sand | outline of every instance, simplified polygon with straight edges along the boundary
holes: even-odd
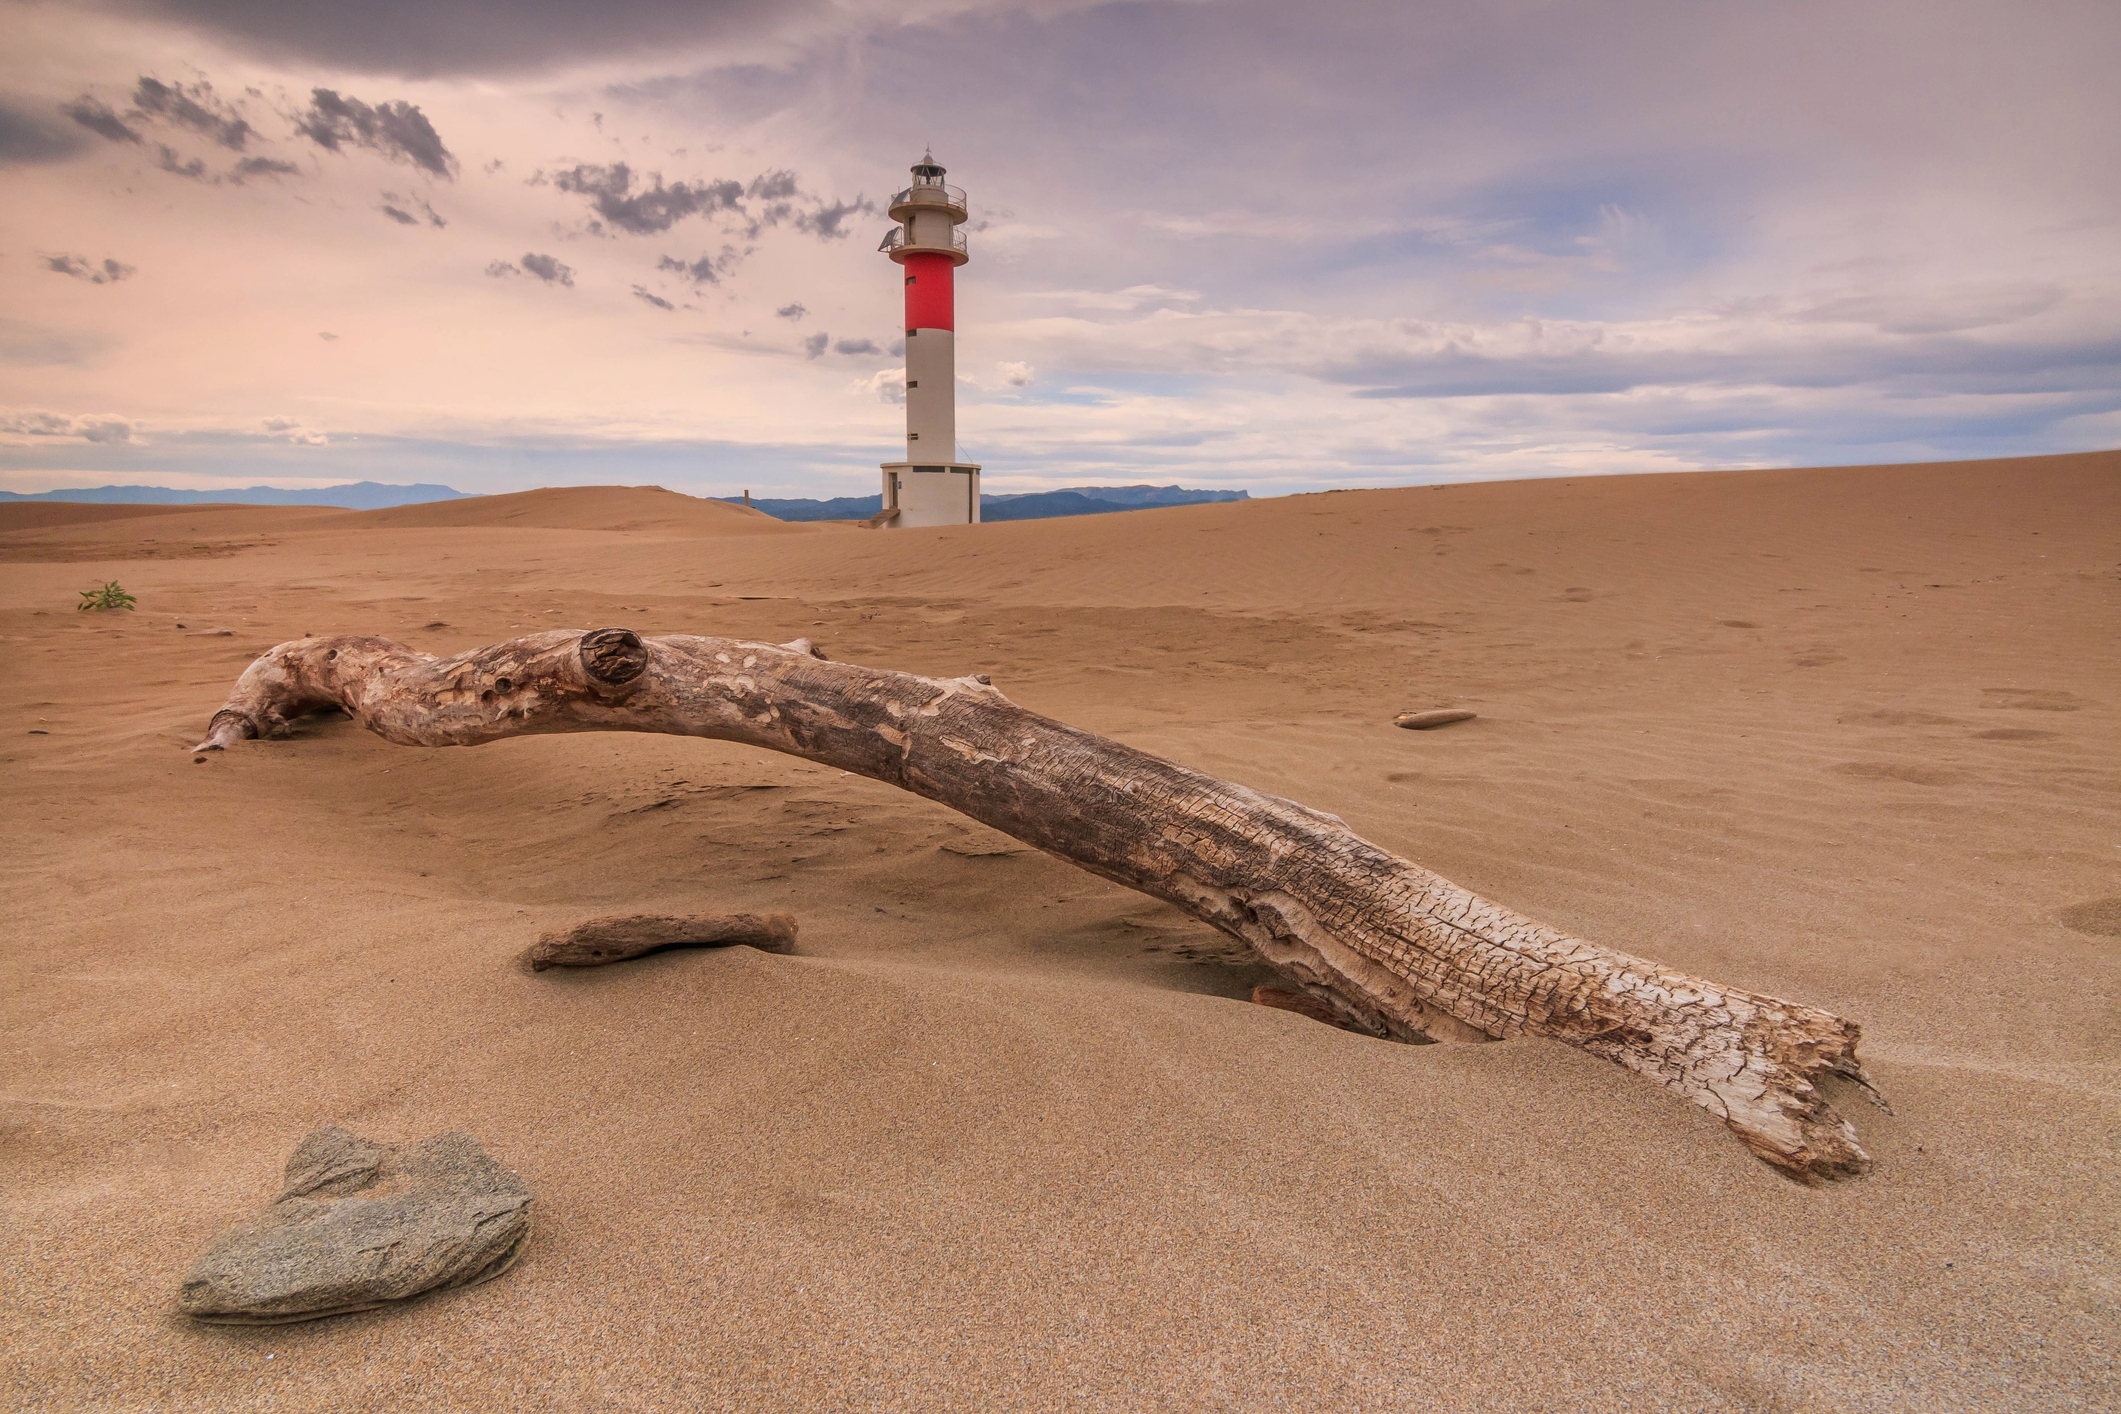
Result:
[[[0,508],[7,895],[0,1323],[7,1407],[30,1409],[909,1409],[2081,1410],[2116,1406],[2117,994],[2121,853],[2121,453],[1949,465],[1550,481],[1352,493],[925,532],[788,526],[646,490],[581,490],[382,512]],[[1877,1169],[1859,1182],[1806,1190],[1755,1160],[1704,1112],[1616,1067],[1543,1042],[1411,1047],[1369,1040],[1243,1000],[1266,975],[1217,933],[882,785],[735,747],[648,736],[536,737],[454,752],[392,748],[338,719],[195,763],[187,749],[253,654],[301,633],[378,632],[449,652],[535,628],[604,626],[820,641],[834,657],[944,675],[980,671],[1030,707],[1343,816],[1363,834],[1490,897],[1586,937],[1854,1017],[1894,1114],[1850,1106]],[[505,1279],[400,1309],[270,1330],[194,1329],[173,1313],[177,1280],[214,1234],[270,1197],[294,1143],[329,1121],[390,1142],[467,1128],[539,1195],[533,1246]],[[525,973],[512,959],[541,932],[606,912],[794,911],[801,955],[685,950],[591,972]],[[75,591],[114,578],[140,598],[134,615],[74,614]],[[1396,712],[1452,706],[1479,719],[1426,733],[1395,729]]]

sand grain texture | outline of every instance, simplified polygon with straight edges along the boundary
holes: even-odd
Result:
[[[0,1323],[8,1405],[34,1409],[1258,1409],[2089,1409],[2116,1403],[2117,946],[2107,926],[2121,862],[2121,455],[1936,466],[1603,479],[1369,492],[920,532],[721,533],[744,517],[609,492],[581,525],[371,523],[364,513],[223,510],[0,524],[8,896]],[[1817,1191],[1778,1178],[1685,1101],[1558,1044],[1399,1047],[1248,1001],[1271,977],[1215,932],[887,787],[780,758],[669,737],[558,737],[409,752],[329,719],[195,763],[185,747],[255,653],[301,633],[375,632],[448,653],[537,628],[602,626],[823,642],[834,657],[938,675],[984,672],[1027,707],[1317,808],[1466,887],[1598,942],[1855,1018],[1893,1116],[1857,1108],[1873,1175]],[[453,1128],[474,1132],[539,1194],[538,1237],[507,1280],[396,1309],[256,1332],[189,1328],[168,1295],[210,1238],[252,1209],[301,1135],[331,1122],[390,1143]],[[513,958],[542,933],[598,914],[799,913],[803,954],[687,950],[532,977]],[[1419,702],[1464,703],[1476,728],[1398,731],[1392,715]],[[75,591],[113,577],[141,598],[136,615],[73,614]]]

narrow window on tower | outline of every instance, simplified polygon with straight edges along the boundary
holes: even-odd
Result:
[[[914,285],[918,277],[909,275],[905,279],[905,284],[909,286]]]
[[[908,436],[908,440],[919,440],[919,434],[916,432],[909,432]]]
[[[906,387],[909,389],[914,389],[918,387],[918,383],[917,380],[908,380]]]

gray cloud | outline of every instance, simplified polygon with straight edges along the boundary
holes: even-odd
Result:
[[[544,282],[572,287],[574,270],[549,254],[526,253],[521,259],[521,265],[525,272]]]
[[[82,126],[109,140],[139,144],[145,141],[139,132],[126,124],[110,106],[88,95],[84,95],[73,102],[61,105],[60,112]]]
[[[0,434],[36,437],[77,437],[92,443],[111,445],[132,443],[137,429],[135,425],[122,419],[106,417],[72,417],[41,411],[0,415]]]
[[[793,224],[796,230],[827,240],[843,239],[850,233],[846,223],[849,217],[856,215],[875,215],[877,207],[865,198],[858,198],[854,203],[847,203],[836,201],[828,205],[821,204],[812,211],[796,214]]]
[[[62,161],[77,154],[87,145],[87,140],[77,133],[48,123],[36,115],[0,99],[0,166],[40,164]]]
[[[255,131],[231,106],[221,100],[209,82],[166,84],[145,75],[138,79],[133,99],[136,110],[197,132],[232,151],[241,152]]]
[[[692,262],[668,256],[659,259],[657,270],[678,273],[697,286],[720,283],[721,276],[741,262],[742,254],[726,244],[718,256],[711,257],[704,255]]]
[[[136,268],[108,257],[98,263],[81,256],[62,253],[42,257],[47,269],[51,271],[96,284],[116,283],[136,274]]]
[[[669,301],[653,293],[640,285],[634,285],[631,292],[638,298],[654,306],[667,311],[674,310],[675,306]]]
[[[419,107],[402,101],[389,101],[373,106],[325,88],[315,88],[308,111],[298,116],[295,130],[328,150],[341,151],[346,144],[366,148],[393,160],[403,161],[444,180],[453,179],[458,164]]]
[[[828,333],[821,331],[804,339],[802,344],[806,357],[813,360],[819,358],[826,350],[830,342]]]
[[[2003,344],[1948,336],[1882,342],[1826,341],[1794,347],[1666,349],[1592,348],[1569,353],[1489,356],[1451,348],[1429,355],[1388,357],[1331,367],[1320,374],[1329,381],[1355,385],[1358,398],[1427,399],[1513,395],[1575,395],[1619,393],[1654,387],[1824,389],[1866,388],[1913,397],[1954,393],[2002,394],[2121,386],[2121,339],[2095,338],[2021,344]]]
[[[808,312],[805,306],[798,302],[778,307],[775,312],[778,317],[788,319],[792,321],[800,321]]]
[[[77,420],[74,432],[86,441],[99,444],[126,444],[134,441],[135,425],[122,420],[106,418],[102,419],[85,418]]]
[[[386,191],[380,194],[384,204],[379,208],[382,213],[399,224],[410,225],[426,224],[437,229],[446,228],[448,222],[423,197],[400,197],[397,193]]]
[[[866,338],[858,339],[841,339],[833,345],[834,352],[844,355],[872,355],[880,353],[881,349],[873,340]]]
[[[165,144],[158,144],[157,169],[192,180],[205,182],[209,180],[204,159],[194,158],[186,161],[173,149]]]
[[[552,176],[551,181],[561,191],[587,197],[600,219],[591,226],[601,234],[604,222],[635,235],[664,232],[678,221],[695,216],[742,210],[743,185],[730,179],[665,185],[660,174],[650,174],[647,185],[635,190],[635,175],[626,162],[607,165],[581,164]]]
[[[529,252],[521,256],[519,264],[496,259],[485,267],[486,275],[493,278],[504,278],[520,275],[527,275],[548,284],[573,287],[575,271],[552,255]]]
[[[230,179],[239,183],[249,177],[279,177],[299,174],[300,169],[295,163],[257,156],[242,159],[235,164]]]
[[[788,20],[809,17],[824,8],[813,0],[712,0],[683,4],[670,0],[604,0],[590,7],[567,0],[525,0],[498,11],[490,0],[367,0],[355,6],[332,0],[102,0],[106,7],[181,25],[257,54],[318,62],[336,69],[417,77],[464,73],[492,74],[527,71],[594,58],[661,51],[690,42],[727,42],[766,32]]]

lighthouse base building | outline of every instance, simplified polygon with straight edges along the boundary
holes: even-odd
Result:
[[[876,523],[889,529],[980,523],[980,465],[957,461],[955,435],[954,272],[969,259],[966,238],[957,228],[969,217],[963,190],[944,183],[945,170],[928,155],[912,168],[913,184],[893,197],[888,214],[898,223],[878,247],[903,270],[905,301],[906,459],[882,464],[882,508]]]

